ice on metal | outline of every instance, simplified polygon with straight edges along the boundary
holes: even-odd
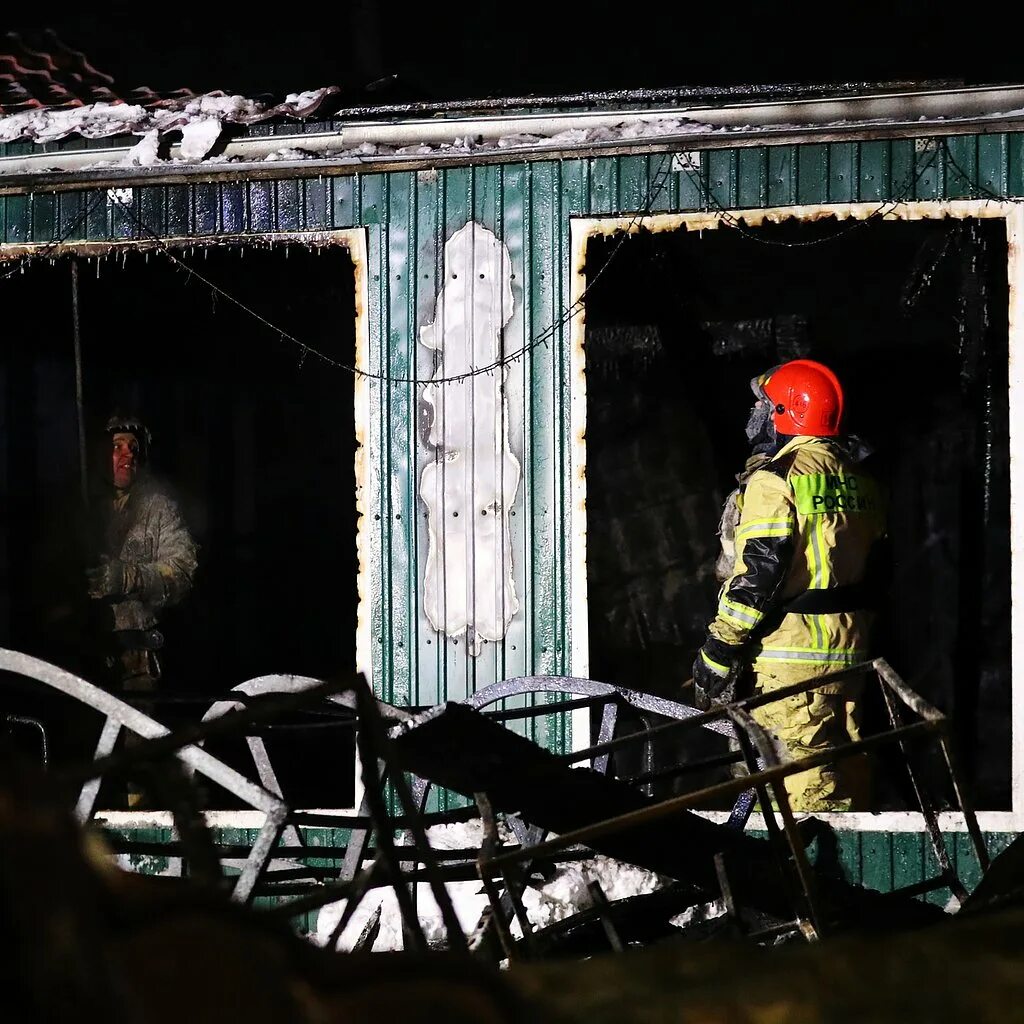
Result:
[[[511,261],[507,247],[488,229],[472,221],[449,237],[444,250],[444,282],[436,301],[434,320],[421,328],[419,342],[440,354],[433,380],[448,382],[425,384],[421,397],[432,416],[428,439],[435,452],[420,476],[420,495],[427,509],[429,542],[423,585],[423,608],[431,627],[451,637],[466,636],[471,654],[479,653],[483,641],[501,641],[518,609],[508,516],[519,485],[521,464],[510,448],[504,367],[493,368],[501,353],[502,330],[512,317]],[[488,366],[493,369],[461,380],[451,379]]]

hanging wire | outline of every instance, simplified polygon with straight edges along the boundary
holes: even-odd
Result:
[[[169,246],[142,221],[131,207],[115,194],[111,194],[112,201],[120,206],[140,230],[168,260],[205,285],[216,295],[235,306],[268,328],[281,339],[295,345],[305,357],[312,356],[329,366],[351,373],[355,376],[388,384],[426,384],[441,385],[458,383],[477,376],[495,371],[517,361],[542,345],[546,345],[582,308],[588,292],[594,287],[636,226],[649,215],[672,175],[670,154],[664,154],[645,204],[631,219],[603,265],[595,272],[578,298],[563,310],[556,320],[525,344],[487,364],[459,374],[437,378],[402,377],[368,371],[335,359],[284,330],[209,279],[178,257]]]
[[[938,153],[938,146],[932,148],[930,157],[913,175],[908,174],[902,190],[897,196],[884,201],[866,217],[844,225],[831,234],[810,240],[788,241],[767,237],[750,229],[744,221],[723,205],[708,186],[706,192],[710,203],[704,207],[710,212],[712,203],[719,218],[742,236],[759,244],[783,248],[808,248],[840,239],[878,219],[882,219],[890,212],[913,195],[921,178],[935,163]],[[693,168],[689,162],[684,162],[683,168],[700,194],[703,190],[704,183],[702,173],[698,170],[695,177]]]
[[[947,163],[959,174],[974,196],[982,197],[1000,202],[1012,201],[1019,202],[1022,200],[999,194],[989,189],[978,181],[976,175],[967,172],[958,162],[950,149],[946,138],[941,138],[941,143]]]

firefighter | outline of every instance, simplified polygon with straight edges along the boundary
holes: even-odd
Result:
[[[153,692],[162,673],[157,653],[163,645],[163,636],[157,627],[160,610],[181,601],[190,591],[197,565],[197,549],[175,503],[147,473],[151,435],[139,418],[114,415],[106,424],[108,479],[110,486],[102,501],[96,526],[98,559],[87,572],[87,593],[100,613],[102,657],[108,683],[125,690],[141,693]]]
[[[700,707],[734,699],[737,682],[752,673],[754,692],[763,694],[809,678],[818,678],[867,659],[878,558],[885,533],[883,502],[878,486],[860,465],[868,451],[854,438],[841,435],[843,396],[839,380],[825,365],[800,358],[778,366],[750,382],[756,399],[745,431],[755,450],[723,515],[722,538],[730,568],[719,593],[717,612],[693,666],[695,693]],[[832,682],[753,710],[755,719],[779,738],[794,758],[806,757],[860,738],[862,679]],[[862,756],[820,766],[785,778],[792,808],[804,811],[862,810],[868,802],[867,777]]]

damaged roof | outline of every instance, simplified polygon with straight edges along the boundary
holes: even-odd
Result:
[[[964,86],[960,83],[854,82],[817,85],[786,84],[627,90],[554,96],[501,97],[453,102],[381,102],[394,93],[396,81],[380,80],[353,93],[336,85],[281,96],[244,96],[215,91],[198,94],[184,87],[161,93],[144,86],[125,91],[49,30],[31,41],[9,32],[0,43],[0,185],[18,190],[60,176],[61,182],[169,176],[203,172],[223,175],[275,161],[275,175],[291,167],[300,174],[354,171],[363,166],[430,167],[442,162],[468,163],[674,150],[684,153],[705,148],[1016,130],[1024,123],[1024,85]]]
[[[247,124],[285,116],[301,119],[323,115],[341,91],[336,85],[288,95],[282,101],[271,97],[248,98],[229,95],[221,90],[200,94],[186,87],[158,92],[144,85],[125,90],[118,87],[113,76],[95,68],[85,54],[68,46],[49,28],[30,40],[15,32],[7,32],[0,40],[0,116],[7,124],[0,131],[0,140],[9,141],[20,138],[51,142],[75,132],[90,139],[126,132],[139,133],[157,125],[164,131],[184,123],[192,113],[214,108],[223,121]],[[120,107],[119,116],[110,116],[109,107]]]

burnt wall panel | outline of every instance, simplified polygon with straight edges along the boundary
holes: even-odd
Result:
[[[612,158],[599,158],[591,161],[591,212],[596,215],[610,213],[617,210],[618,176],[618,161]]]
[[[275,209],[276,218],[275,223],[277,231],[297,231],[302,229],[303,221],[301,182],[295,180],[275,181],[275,196],[276,200]]]
[[[829,148],[824,144],[800,146],[797,153],[797,171],[798,191],[797,200],[800,205],[813,205],[827,202],[829,197],[828,187],[829,181]],[[757,205],[765,205],[763,200]]]
[[[244,184],[239,182],[231,182],[218,185],[219,201],[219,229],[222,234],[239,234],[245,232],[247,228],[245,220],[245,195]]]
[[[419,577],[416,538],[416,422],[417,386],[405,382],[413,378],[416,365],[416,332],[409,318],[410,274],[415,272],[409,258],[413,218],[414,174],[395,174],[381,181],[380,205],[386,211],[383,231],[380,273],[382,322],[381,327],[383,365],[392,381],[382,383],[390,458],[388,487],[390,491],[389,546],[390,599],[389,604],[393,698],[399,704],[434,703],[432,694],[421,700],[415,656],[416,647],[417,599]]]
[[[795,204],[797,193],[797,146],[782,146],[768,148],[768,206],[786,206]]]
[[[308,179],[302,183],[303,195],[303,230],[321,230],[330,227],[330,212],[332,203],[331,190],[332,179],[321,177]]]
[[[645,207],[649,192],[649,164],[651,158],[643,154],[619,158],[617,209],[628,213],[638,211]]]
[[[38,193],[33,196],[33,201],[31,205],[32,229],[32,238],[45,242],[55,241],[58,236],[58,211],[56,193]]]
[[[245,183],[248,207],[248,229],[257,233],[266,233],[274,230],[275,219],[275,195],[273,183],[268,181],[253,181]]]
[[[946,195],[950,198],[973,198],[976,194],[976,183],[978,179],[978,161],[977,140],[972,136],[958,136],[942,140],[942,144],[947,176]]]
[[[944,153],[940,140],[930,139],[915,140],[915,181],[914,198],[922,201],[937,200],[944,197]]]
[[[1004,134],[980,136],[977,141],[977,176],[976,183],[982,197],[1006,195],[1010,188],[1009,138]]]
[[[889,144],[888,140],[865,142],[861,147],[861,158],[859,162],[859,197],[861,202],[879,201],[892,194],[892,185]]]
[[[857,192],[857,181],[859,174],[858,146],[854,143],[831,143],[828,148],[829,152],[828,171],[828,203],[847,203],[855,200]]]
[[[761,148],[741,149],[737,155],[738,164],[737,205],[742,208],[753,208],[765,206],[768,196],[768,160],[766,151]]]
[[[357,215],[360,205],[359,193],[361,180],[359,175],[332,178],[331,226],[335,228],[345,228],[361,223]]]
[[[894,201],[912,200],[915,193],[915,141],[908,139],[899,139],[890,141],[890,162],[891,172],[890,176],[891,188],[890,198]]]
[[[138,201],[136,207],[140,223],[140,232],[144,235],[155,235],[159,237],[164,237],[166,233],[166,219],[165,190],[158,186],[142,187],[137,190]]]
[[[683,210],[694,210],[702,208],[706,202],[706,185],[710,175],[710,151],[692,153],[683,153],[679,157],[680,168],[676,177],[678,196],[678,209]]]
[[[737,203],[737,186],[738,154],[732,150],[715,150],[708,154],[708,174],[707,185],[710,201],[713,207],[728,209],[735,207]]]
[[[187,185],[177,185],[166,188],[166,229],[169,237],[183,237],[189,235],[191,231],[191,208],[192,204],[191,187]]]

